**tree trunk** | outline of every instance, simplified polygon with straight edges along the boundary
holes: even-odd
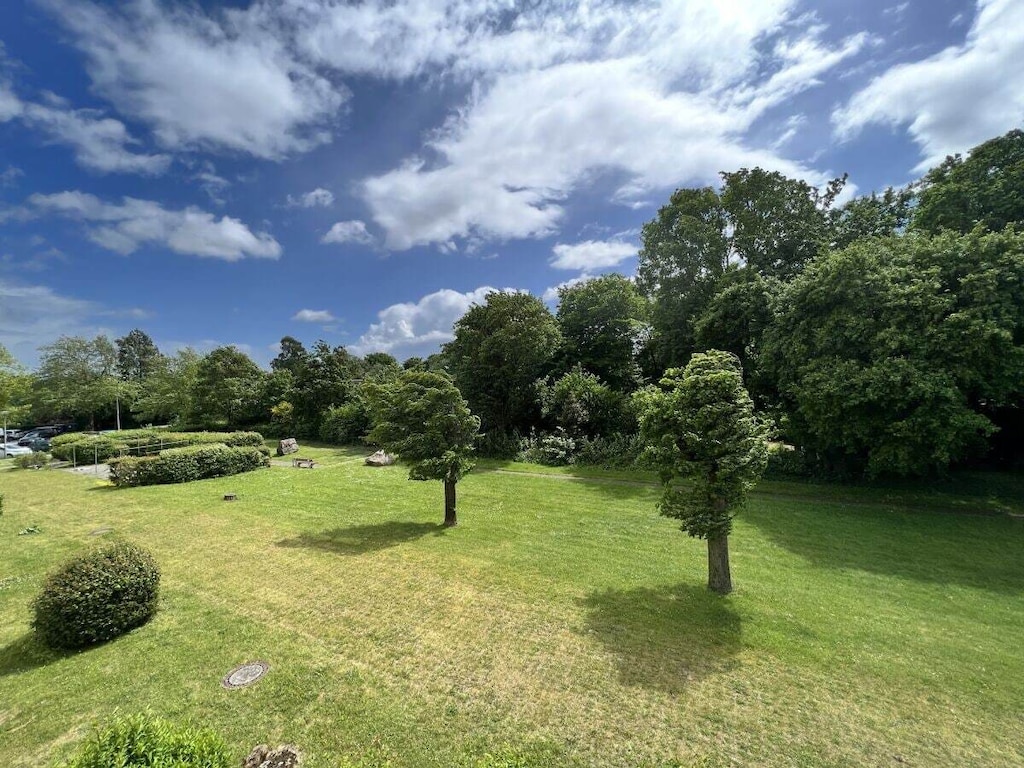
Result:
[[[722,535],[707,539],[708,557],[708,586],[710,590],[722,595],[730,593],[732,589],[729,561],[728,542],[728,536]]]
[[[451,527],[457,525],[456,508],[456,483],[454,480],[444,479],[445,501],[445,512],[444,527]]]

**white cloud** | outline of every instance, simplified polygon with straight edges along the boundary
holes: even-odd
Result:
[[[336,222],[327,233],[321,238],[321,242],[326,244],[333,243],[339,244],[348,243],[357,243],[367,245],[373,243],[373,238],[367,230],[365,223],[360,220]]]
[[[566,15],[562,7],[546,6],[550,15],[520,17],[510,27],[521,33],[515,51],[533,47],[547,53],[515,63],[513,56],[494,62],[481,49],[469,46],[465,57],[449,67],[483,71],[467,104],[430,138],[422,156],[408,158],[398,169],[364,180],[361,191],[375,221],[386,231],[385,246],[397,250],[461,238],[503,239],[547,236],[558,228],[564,199],[599,174],[611,170],[626,179],[615,198],[629,205],[651,191],[684,183],[713,181],[721,169],[757,165],[820,183],[828,177],[788,160],[773,150],[747,146],[744,136],[758,118],[803,90],[820,84],[820,76],[860,50],[868,40],[860,34],[833,46],[825,45],[811,19],[791,20],[796,4],[788,0],[743,5],[670,0],[664,3],[628,7],[609,2],[595,2]],[[507,43],[509,37],[486,25],[471,37]],[[415,67],[426,67],[435,61],[425,53]],[[762,48],[768,36],[779,38],[769,51]]]
[[[288,19],[268,16],[259,6],[249,10],[228,9],[208,15],[195,5],[159,3],[154,0],[139,0],[110,7],[82,0],[41,0],[72,35],[73,41],[87,56],[87,69],[95,91],[113,103],[119,111],[150,124],[158,141],[167,148],[205,147],[241,151],[261,158],[278,159],[292,152],[305,151],[331,139],[331,123],[348,93],[298,59],[285,40]]]
[[[588,240],[574,244],[556,244],[553,249],[554,257],[550,262],[551,266],[558,269],[591,271],[615,266],[630,257],[636,255],[638,250],[635,244],[615,240],[605,241]]]
[[[542,295],[542,299],[545,303],[553,305],[558,303],[560,289],[571,287],[588,281],[594,279],[594,276],[589,274],[583,274],[579,276],[558,284],[558,285],[547,288]]]
[[[334,201],[334,196],[329,190],[322,188],[317,188],[312,191],[304,194],[298,198],[294,198],[290,195],[287,196],[287,207],[302,207],[306,208],[319,207],[328,207],[332,205]]]
[[[429,354],[453,338],[452,326],[472,305],[484,303],[487,295],[498,289],[485,286],[464,294],[450,289],[443,289],[422,297],[419,301],[393,304],[378,313],[378,322],[371,325],[355,344],[349,347],[355,354],[362,355],[377,351],[387,352],[404,357]]]
[[[293,321],[316,323],[330,323],[336,320],[332,313],[326,310],[320,310],[302,309],[295,314],[292,318]]]
[[[124,254],[129,254],[147,244],[166,247],[178,253],[234,261],[248,257],[277,259],[281,253],[281,247],[273,237],[265,233],[254,233],[238,219],[224,216],[218,220],[214,215],[195,207],[174,211],[166,209],[156,202],[125,197],[121,204],[107,203],[92,195],[76,191],[68,191],[49,195],[35,194],[28,199],[29,208],[39,213],[49,213],[83,221],[89,224],[87,234],[92,241],[107,249]]]
[[[896,65],[875,79],[832,115],[838,137],[848,140],[870,125],[904,126],[922,152],[921,170],[938,163],[947,155],[964,151],[989,138],[1002,134],[1024,122],[1024,90],[1016,74],[1024,57],[1024,5],[1018,0],[978,0],[976,17],[963,45],[950,47],[924,60]]]
[[[0,278],[0,326],[3,330],[3,344],[24,364],[34,364],[39,346],[50,343],[65,334],[94,335],[101,330],[89,323],[89,318],[100,310],[100,306],[92,302],[59,295],[47,286],[18,284]]]

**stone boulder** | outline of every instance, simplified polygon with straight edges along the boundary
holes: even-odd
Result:
[[[284,745],[272,750],[268,745],[257,745],[242,764],[243,768],[294,768],[301,764],[301,755],[296,747],[289,745]]]
[[[277,450],[277,455],[282,456],[298,452],[299,448],[296,438],[287,438],[279,441],[279,444]]]
[[[378,450],[373,454],[365,459],[365,464],[371,466],[387,466],[391,465],[395,462],[395,458],[382,450]]]

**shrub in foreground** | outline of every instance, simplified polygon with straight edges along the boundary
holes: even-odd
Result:
[[[256,447],[246,446],[235,447],[222,445],[197,445],[165,450],[157,456],[126,457],[110,461],[110,477],[114,484],[120,487],[181,483],[207,478],[231,475],[269,466],[269,453],[265,446]]]
[[[146,623],[156,613],[160,578],[159,569],[149,553],[129,543],[120,543],[94,550],[71,560],[49,576],[33,604],[34,616],[32,627],[47,646],[59,649],[76,649],[110,640]]]
[[[146,714],[119,717],[106,727],[98,729],[88,737],[64,768],[202,768],[227,768],[233,765],[229,751],[224,741],[212,731],[179,726]]]
[[[31,454],[20,455],[14,458],[14,465],[21,469],[39,468],[48,466],[51,460],[50,454],[43,452],[35,452]]]

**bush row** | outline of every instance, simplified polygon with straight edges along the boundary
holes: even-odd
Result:
[[[223,444],[233,447],[249,446],[258,448],[265,444],[261,433],[241,431],[224,433],[210,432],[174,432],[152,429],[122,430],[116,434],[98,435],[83,433],[71,433],[55,437],[51,442],[51,451],[54,457],[66,461],[72,460],[73,455],[82,461],[89,461],[94,458],[99,461],[106,461],[112,457],[124,455],[150,455],[159,453],[164,445],[171,443],[196,445],[207,444]]]
[[[196,445],[165,450],[156,456],[128,457],[110,460],[111,480],[120,487],[181,483],[200,479],[237,474],[270,465],[269,452],[262,444],[259,448],[248,446],[237,447],[220,444],[216,445]]]

